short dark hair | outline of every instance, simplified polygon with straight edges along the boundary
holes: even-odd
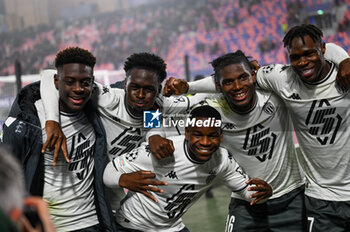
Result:
[[[214,70],[214,72],[215,80],[218,82],[221,76],[220,74],[220,70],[225,67],[232,64],[235,64],[244,63],[251,71],[253,67],[248,58],[241,50],[237,50],[236,52],[230,53],[225,54],[215,59],[211,62],[210,63],[212,66]]]
[[[136,68],[139,69],[143,69],[151,71],[156,73],[157,74],[159,83],[163,82],[167,75],[166,70],[166,64],[162,58],[157,55],[151,53],[147,53],[146,52],[142,53],[135,53],[128,57],[124,64],[124,69],[126,73],[127,76],[129,76],[132,69]]]
[[[208,105],[204,105],[202,106],[198,106],[191,110],[190,114],[190,118],[214,118],[217,120],[221,120],[221,114],[214,108]]]
[[[65,49],[60,51],[56,54],[55,61],[55,67],[57,68],[62,66],[65,64],[76,63],[83,64],[89,66],[93,69],[96,62],[96,57],[92,55],[89,51],[78,47],[69,47]]]
[[[303,43],[305,43],[304,38],[306,35],[310,36],[312,40],[316,43],[317,43],[321,44],[323,35],[323,33],[319,28],[314,25],[310,24],[300,24],[302,25],[295,26],[290,29],[286,34],[283,39],[284,47],[288,47],[291,46],[291,43],[294,38],[299,37],[302,39]]]

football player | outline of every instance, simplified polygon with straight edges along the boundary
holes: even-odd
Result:
[[[156,174],[159,179],[169,183],[162,194],[154,193],[159,200],[158,204],[141,194],[129,191],[117,213],[117,221],[121,230],[126,231],[189,231],[182,222],[181,217],[196,200],[216,181],[222,181],[243,199],[252,205],[266,199],[272,195],[272,188],[264,181],[256,178],[249,179],[225,148],[219,148],[223,137],[221,126],[221,117],[219,112],[210,106],[200,106],[191,110],[191,117],[187,118],[185,136],[179,136],[171,137],[175,148],[173,156],[158,160],[151,152],[147,143],[143,143],[140,147],[126,154],[117,157],[107,165],[104,175],[104,181],[107,186],[118,188],[119,176],[125,173],[134,172],[138,170],[149,170]],[[257,191],[252,194],[248,191]],[[255,185],[250,187],[247,185]]]

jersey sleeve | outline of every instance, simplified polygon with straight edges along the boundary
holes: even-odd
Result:
[[[259,87],[265,90],[272,91],[276,93],[278,92],[278,90],[282,89],[285,83],[284,84],[285,77],[284,79],[285,72],[282,70],[290,67],[278,64],[273,64],[271,65],[264,66],[259,69],[257,73],[257,81],[258,87]]]
[[[217,93],[215,82],[215,80],[213,76],[210,76],[196,81],[190,82],[188,82],[189,87],[188,92],[188,94],[201,93]]]
[[[207,94],[196,94],[192,96],[179,96],[163,97],[163,113],[166,114],[181,114],[185,113],[190,110],[191,107],[195,105],[204,100],[207,96]]]
[[[236,162],[226,149],[220,148],[221,156],[222,154],[222,161],[221,178],[224,184],[228,187],[234,192],[238,193],[239,194],[245,199],[250,202],[250,197],[249,199],[250,194],[247,187],[246,181],[250,180],[249,179],[242,169]]]
[[[125,95],[125,93],[124,89],[114,88],[109,87],[111,86],[105,86],[97,82],[95,82],[95,89],[93,97],[93,102],[99,107],[114,108],[118,106],[121,98]]]
[[[158,135],[164,138],[166,138],[168,133],[167,132],[165,128],[161,127],[162,128],[154,128],[148,131],[145,136],[146,139],[144,140],[148,141],[150,137],[154,135]]]
[[[119,180],[121,175],[125,173],[129,173],[136,172],[142,170],[146,170],[153,171],[152,156],[151,152],[150,152],[148,147],[148,143],[142,143],[141,146],[127,153],[117,157],[110,161],[104,170],[104,174],[103,179],[106,186],[113,188],[119,187]]]
[[[324,56],[326,59],[331,61],[337,65],[338,66],[344,59],[349,58],[349,56],[347,52],[341,47],[333,43],[327,43],[326,46],[326,50]]]
[[[54,84],[54,75],[57,73],[56,70],[43,70],[40,74],[41,78],[40,91],[41,97],[44,107],[46,120],[50,120],[54,121],[59,122],[59,93]]]

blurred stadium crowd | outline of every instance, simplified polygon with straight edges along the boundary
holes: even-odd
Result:
[[[223,53],[240,49],[264,64],[273,63],[287,63],[282,43],[282,38],[288,27],[305,21],[299,15],[309,6],[321,6],[326,1],[320,0],[286,1],[270,0],[253,1],[249,0],[176,0],[138,6],[125,11],[118,11],[73,21],[67,21],[59,26],[48,25],[0,34],[0,53],[2,57],[0,61],[0,76],[12,75],[15,71],[14,60],[20,60],[22,67],[22,74],[38,74],[40,69],[52,67],[55,54],[58,50],[71,46],[78,45],[92,51],[98,59],[96,69],[113,70],[120,69],[126,57],[134,52],[147,51],[161,55],[168,64],[168,74],[180,77],[184,76],[184,55],[188,55],[192,74],[210,74],[210,68],[207,62]],[[350,53],[350,0],[336,0],[325,6],[333,8],[346,5],[346,9],[343,19],[338,23],[336,33],[326,36],[326,41],[337,43]]]

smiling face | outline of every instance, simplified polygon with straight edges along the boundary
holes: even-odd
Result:
[[[325,43],[319,44],[321,43],[314,42],[310,36],[307,35],[302,38],[300,37],[295,37],[291,42],[290,46],[288,46],[288,50],[290,55],[290,61],[293,69],[304,82],[310,83],[314,83],[319,81],[326,77],[330,69],[330,65],[326,62],[324,57],[325,49]]]
[[[54,77],[55,86],[59,91],[60,106],[60,110],[67,113],[76,112],[82,110],[85,105],[91,96],[92,88],[94,79],[93,75],[93,71],[92,67],[83,64],[75,63],[71,63],[69,64],[65,64],[61,67],[58,68],[58,73]]]
[[[158,77],[156,73],[148,70],[135,68],[131,70],[130,75],[126,80],[124,88],[126,93],[126,100],[128,109],[133,115],[138,116],[142,116],[144,110],[150,110],[154,105],[156,98],[160,92],[161,86],[158,80]]]
[[[219,83],[217,83],[217,87],[219,91],[221,91],[232,110],[240,113],[244,113],[248,111],[254,107],[256,99],[256,94],[254,84],[255,76],[256,74],[242,62],[243,63],[231,64],[224,67],[220,70],[220,74]]]
[[[201,162],[205,162],[209,160],[214,152],[218,149],[222,140],[223,136],[221,129],[218,127],[206,127],[202,126],[200,127],[195,126],[193,127],[187,127],[185,133],[186,140],[187,144],[187,150],[192,159]],[[196,120],[205,120],[208,118],[196,118]]]

